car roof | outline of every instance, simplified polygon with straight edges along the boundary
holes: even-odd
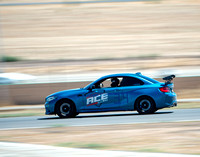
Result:
[[[128,77],[139,76],[142,74],[138,72],[138,73],[133,74],[135,73],[123,73],[111,74],[101,77],[101,80],[103,78],[116,77],[122,77],[127,76]]]
[[[141,74],[142,73],[139,72],[135,73],[124,73],[112,74],[104,76],[97,80],[107,79],[105,78],[120,77],[135,77],[144,81],[144,80],[148,82],[155,83],[160,83],[158,81],[153,79]]]
[[[147,83],[151,84],[158,83],[159,83],[159,82],[155,80],[143,75],[139,72],[135,73],[121,73],[106,75],[100,78],[86,86],[85,88],[87,88],[92,84],[94,84],[98,82],[108,78],[119,77],[135,77],[144,81]]]

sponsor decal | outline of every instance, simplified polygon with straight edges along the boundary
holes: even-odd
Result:
[[[100,107],[102,103],[108,101],[108,93],[102,93],[104,94],[92,95],[86,98],[87,104],[87,106],[90,106],[95,105],[99,107]]]

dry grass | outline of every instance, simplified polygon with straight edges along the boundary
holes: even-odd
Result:
[[[24,110],[20,109],[18,110],[12,110],[0,111],[0,118],[16,117],[20,117],[33,116],[44,116],[45,112],[45,109],[22,109]],[[20,107],[18,106],[13,106],[16,107]]]
[[[70,127],[52,126],[52,128],[40,129],[11,130],[7,131],[0,131],[0,140],[2,141],[21,142],[38,144],[55,145],[71,147],[92,148],[100,149],[117,150],[139,151],[156,152],[180,153],[191,154],[200,154],[200,122],[182,122],[180,123],[169,123],[147,124],[140,124],[120,125],[98,126],[76,127]]]

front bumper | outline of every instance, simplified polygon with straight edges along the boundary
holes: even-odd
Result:
[[[55,114],[54,107],[51,106],[54,106],[49,103],[47,101],[45,104],[45,113],[46,115],[50,115]]]

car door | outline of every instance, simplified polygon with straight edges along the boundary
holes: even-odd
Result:
[[[115,88],[102,88],[100,89],[94,89],[90,92],[86,94],[85,95],[85,105],[84,109],[87,110],[95,110],[99,111],[108,110],[112,110],[116,109],[120,107],[120,99],[118,90]]]
[[[112,87],[110,86],[111,82],[111,78],[106,78],[108,79],[102,80],[104,81],[97,83],[102,85],[102,87],[96,86],[98,85],[94,86],[97,88],[93,89],[87,93],[85,95],[84,101],[85,105],[84,109],[87,110],[105,111],[109,110],[113,110],[117,108],[119,108],[120,104],[120,100],[119,93],[117,89],[119,87]]]
[[[101,89],[93,89],[89,92],[84,95],[84,109],[88,110],[92,110],[100,108],[104,103],[106,105],[108,101],[108,95],[109,94],[105,93],[105,90],[100,88]]]
[[[111,87],[109,88],[104,88],[105,92],[105,94],[106,92],[108,96],[108,100],[107,103],[102,105],[102,109],[112,110],[117,109],[119,109],[120,105],[120,93],[118,89],[120,87]]]

